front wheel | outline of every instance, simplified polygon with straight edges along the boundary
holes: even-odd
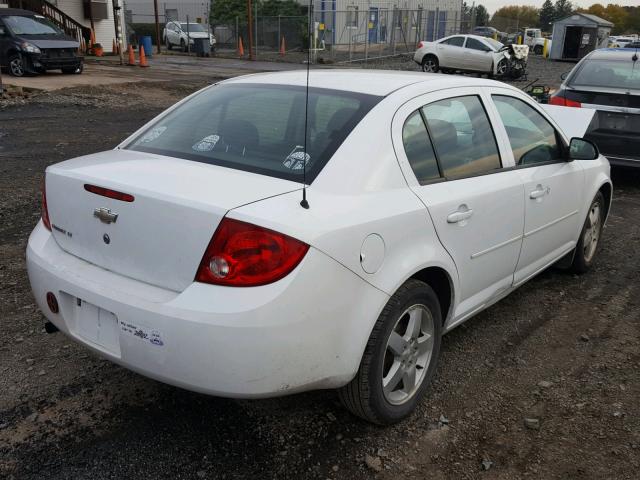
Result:
[[[503,60],[500,60],[496,68],[496,77],[501,78],[499,77],[503,77],[507,74],[508,70],[508,65],[506,59],[501,59]]]
[[[344,406],[354,414],[370,422],[383,425],[396,423],[411,414],[423,396],[434,373],[439,356],[442,332],[442,320],[439,302],[433,290],[423,282],[413,279],[408,281],[392,296],[383,310],[374,327],[364,352],[358,372],[353,380],[339,391],[340,398]]]
[[[12,76],[17,77],[23,77],[25,74],[25,67],[23,57],[19,54],[15,54],[9,57],[9,71]]]
[[[187,52],[187,48],[186,43],[183,38],[182,40],[181,38],[180,43],[180,47],[182,52]]]
[[[78,65],[73,67],[66,67],[61,69],[63,74],[81,74],[83,71],[83,62]]]
[[[543,46],[539,45],[536,45],[533,50],[534,54],[541,55],[543,52]]]
[[[605,202],[603,194],[599,191],[594,198],[591,204],[577,244],[575,249],[573,261],[570,270],[576,273],[584,273],[592,267],[595,257],[601,236],[602,230],[604,224]]]
[[[439,65],[438,60],[434,55],[428,55],[423,58],[422,65],[422,71],[428,73],[437,73],[439,69]]]

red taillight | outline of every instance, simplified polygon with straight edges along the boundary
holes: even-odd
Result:
[[[89,192],[99,195],[118,200],[126,202],[133,202],[134,198],[132,195],[110,189],[89,184],[85,184],[84,189]]]
[[[549,104],[554,105],[580,108],[581,107],[581,103],[573,100],[568,99],[563,96],[559,95],[555,96],[555,95],[549,98]]]
[[[221,285],[243,287],[263,285],[274,282],[286,276],[298,265],[310,247],[301,241],[280,233],[248,223],[228,218],[224,218],[218,227],[202,258],[195,280],[199,282]]]
[[[41,194],[41,215],[42,221],[45,227],[51,232],[51,225],[48,210],[46,196],[46,177],[42,179]]]
[[[419,43],[418,41],[417,48],[418,49],[419,49],[423,47],[424,46],[424,42],[420,41]]]

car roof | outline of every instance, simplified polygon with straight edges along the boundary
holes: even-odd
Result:
[[[430,91],[453,87],[474,86],[498,86],[505,87],[505,83],[474,77],[456,76],[415,72],[384,70],[346,69],[311,69],[309,75],[309,86],[315,88],[321,88],[380,96],[386,96],[396,91],[418,83],[424,83]],[[307,70],[293,70],[293,71],[252,74],[225,80],[224,84],[241,83],[247,84],[254,83],[280,85],[306,86]]]
[[[634,51],[633,49],[611,48],[607,48],[603,49],[598,49],[593,51],[587,58],[589,60],[614,59],[612,60],[627,60],[632,61]]]
[[[34,12],[26,10],[19,9],[5,8],[0,8],[0,17],[5,16],[34,16],[38,14]]]

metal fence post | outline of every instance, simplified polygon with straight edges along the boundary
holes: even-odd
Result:
[[[235,41],[236,49],[240,48],[239,47],[239,37],[240,39],[239,32],[239,18],[240,17],[236,16],[235,21]]]
[[[187,29],[187,53],[190,54],[190,34],[189,19],[189,15],[186,15]]]
[[[255,58],[257,58],[258,48],[258,2],[256,1],[254,5],[255,17]]]
[[[369,22],[370,20],[368,16],[365,19],[365,49],[364,53],[365,57],[365,64],[367,64],[368,60],[369,37]]]

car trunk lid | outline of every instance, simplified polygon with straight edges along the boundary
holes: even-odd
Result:
[[[72,160],[48,168],[46,179],[47,201],[53,236],[62,249],[89,262],[114,272],[155,285],[180,292],[193,282],[200,260],[220,221],[230,209],[297,189],[300,185],[290,181],[207,164],[146,153],[121,150],[114,150]],[[124,201],[87,190],[85,186],[92,186],[132,195],[134,201]]]

